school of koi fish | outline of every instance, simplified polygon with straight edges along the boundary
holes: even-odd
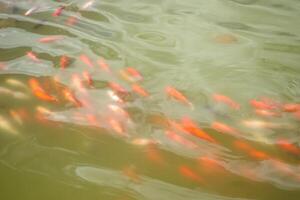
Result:
[[[138,148],[152,164],[157,166],[160,170],[175,171],[185,181],[198,187],[207,187],[211,176],[225,177],[229,175],[237,175],[258,182],[268,182],[272,184],[294,189],[299,189],[300,183],[300,148],[298,140],[291,140],[288,133],[299,133],[300,111],[300,102],[282,102],[267,96],[254,97],[247,102],[240,103],[225,94],[213,92],[209,98],[209,110],[213,113],[217,112],[215,108],[223,111],[222,115],[230,117],[221,117],[216,121],[203,121],[192,114],[199,111],[194,102],[194,96],[188,94],[177,85],[162,85],[160,92],[154,92],[144,85],[144,81],[151,78],[143,75],[138,66],[125,66],[117,68],[103,57],[96,58],[85,53],[76,56],[63,54],[57,57],[55,61],[56,71],[54,76],[37,77],[31,76],[21,76],[19,79],[4,73],[7,67],[6,61],[0,63],[1,71],[5,74],[0,89],[0,93],[4,100],[17,102],[15,107],[0,115],[0,132],[19,138],[25,137],[20,127],[34,122],[50,128],[59,124],[73,124],[90,127],[102,134],[108,134]],[[191,114],[186,114],[173,118],[166,113],[160,112],[145,113],[141,111],[135,112],[135,106],[149,102],[153,102],[153,96],[161,95],[174,109],[179,108]],[[122,169],[122,175],[135,184],[143,184],[143,177],[138,166],[129,164]],[[47,65],[44,54],[29,49],[22,58],[33,65]],[[49,35],[39,38],[35,41],[41,45],[58,44],[64,41],[64,35]],[[164,151],[168,151],[167,144],[175,155],[186,156],[190,159],[187,163],[173,163],[166,158]],[[59,7],[55,8],[50,17],[59,19],[66,11],[70,5],[62,3]],[[145,119],[152,132],[161,136],[146,136],[139,133]],[[238,113],[246,110],[252,114],[253,118],[241,118],[237,120],[230,118],[231,113]],[[30,17],[42,9],[37,5],[23,12],[24,17]],[[80,19],[75,15],[68,18],[64,21],[66,26],[76,26]],[[79,10],[85,10],[93,7],[96,1],[92,0],[80,5]],[[268,137],[267,133],[271,131],[281,132],[280,136],[276,138]],[[23,106],[21,102],[30,102],[34,109]],[[232,158],[223,157],[224,151],[231,152]],[[83,71],[73,71],[74,66],[80,66]],[[64,132],[63,125],[59,131]],[[238,163],[237,159],[244,160]]]

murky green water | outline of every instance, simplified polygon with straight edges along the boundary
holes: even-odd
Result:
[[[267,200],[300,199],[300,162],[299,131],[300,111],[284,112],[284,103],[300,103],[300,0],[187,0],[183,1],[167,0],[102,0],[91,2],[80,0],[61,1],[41,0],[0,0],[0,189],[1,199],[52,199],[159,200],[221,200],[244,199]],[[172,86],[182,92],[189,100],[182,103],[166,94],[166,86]],[[143,80],[133,80],[125,69],[131,65],[143,75]],[[272,107],[255,111],[249,102],[255,99]],[[131,86],[135,81],[149,93],[146,97],[133,91]],[[213,140],[195,137],[195,131],[200,134],[200,126]],[[184,126],[184,121],[188,116],[199,128]],[[110,83],[118,83],[129,91],[119,92]],[[65,69],[61,68],[61,58],[65,54],[69,59]],[[240,110],[228,103],[228,97],[240,105]],[[45,37],[56,35],[53,41],[45,41]],[[108,64],[111,71],[103,69],[103,61]],[[52,14],[62,5],[61,13]],[[92,61],[89,67],[88,58]]]

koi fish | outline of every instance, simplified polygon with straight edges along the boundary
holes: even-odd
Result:
[[[88,71],[84,71],[82,74],[84,78],[87,82],[87,84],[91,87],[93,87],[94,83],[92,78],[89,72]]]
[[[60,36],[54,35],[56,36],[50,36],[44,37],[39,39],[38,42],[43,43],[49,43],[57,41],[63,39],[63,38],[64,37]]]
[[[286,104],[284,105],[283,106],[283,111],[286,112],[295,112],[300,111],[300,104]]]
[[[275,109],[275,106],[269,102],[267,101],[263,101],[251,100],[250,103],[251,104],[253,108],[261,110],[271,110]]]
[[[171,86],[167,86],[165,89],[165,91],[167,94],[169,96],[175,99],[180,102],[188,105],[192,107],[190,108],[193,108],[193,104],[180,92],[178,90]]]
[[[238,135],[239,134],[238,131],[231,127],[225,124],[218,122],[214,122],[211,124],[211,128],[219,132],[224,133],[235,135]]]
[[[127,134],[126,134],[124,129],[119,121],[115,120],[114,118],[110,118],[108,121],[113,130],[123,136],[127,136]]]
[[[66,25],[71,26],[75,25],[78,21],[78,18],[74,16],[70,16],[66,21]]]
[[[141,86],[137,84],[132,84],[132,90],[139,95],[143,97],[145,97],[149,96],[149,93]]]
[[[95,115],[91,114],[87,114],[86,116],[87,120],[91,126],[98,126],[99,124],[97,119]]]
[[[195,143],[191,141],[186,139],[178,134],[175,133],[175,132],[167,130],[165,133],[168,138],[176,142],[189,148],[193,149],[197,148],[197,147],[196,143]]]
[[[162,156],[159,151],[159,149],[158,149],[156,144],[149,144],[146,149],[146,154],[148,159],[159,165],[161,165],[161,166],[166,164]]]
[[[60,57],[60,65],[61,69],[64,69],[70,65],[70,58],[68,56],[64,55]]]
[[[245,120],[241,122],[243,123],[242,124],[247,127],[255,129],[272,128],[279,128],[283,126],[281,124],[277,124],[269,122],[257,120]]]
[[[236,102],[230,98],[224,95],[219,94],[215,94],[214,93],[213,98],[216,102],[220,102],[225,104],[236,110],[240,109],[240,105]]]
[[[102,70],[107,72],[111,72],[109,65],[107,64],[103,58],[100,58],[100,60],[99,58],[97,62],[98,64]]]
[[[240,141],[236,140],[238,141],[234,141],[234,146],[239,149],[242,150],[248,154],[249,156],[254,158],[258,160],[264,160],[271,159],[271,157],[267,154],[261,151],[257,150],[248,144],[242,141]]]
[[[143,80],[143,78],[140,72],[139,72],[135,69],[131,67],[127,67],[124,71],[122,71],[125,78],[133,82],[135,82]]]
[[[196,182],[201,183],[203,182],[203,179],[193,170],[188,166],[186,165],[181,165],[178,169],[181,175],[191,180]]]
[[[39,7],[35,6],[31,8],[24,13],[25,16],[29,16],[30,15],[37,10],[38,10]]]
[[[131,143],[135,145],[141,146],[145,146],[154,144],[158,144],[159,142],[155,140],[146,138],[136,138],[132,140]]]
[[[141,183],[141,179],[137,172],[136,167],[132,165],[128,167],[127,167],[122,170],[123,171],[123,175],[124,175],[130,179],[130,181],[134,182],[135,183]]]
[[[31,51],[30,51],[26,53],[27,57],[36,62],[40,62],[40,61],[37,57],[35,53]]]
[[[203,157],[199,157],[198,161],[201,166],[204,167],[204,168],[206,172],[213,172],[215,173],[216,171],[221,172],[219,171],[223,171],[226,169],[222,166],[221,161],[217,160],[217,159],[206,156],[201,156]]]
[[[67,100],[75,105],[75,106],[80,107],[82,106],[82,104],[75,96],[70,90],[66,89],[64,91],[63,89],[63,94],[66,100]]]
[[[16,135],[19,133],[11,124],[10,122],[6,120],[3,116],[0,116],[0,129],[2,129],[2,130],[11,134]]]
[[[195,123],[190,119],[187,117],[183,117],[181,121],[181,124],[185,131],[197,137],[212,143],[216,143],[216,140],[209,135],[200,128],[198,127],[196,123]]]
[[[72,74],[72,85],[79,91],[83,93],[87,93],[87,92],[82,83],[82,81],[79,76],[78,74]]]
[[[52,14],[53,17],[57,17],[60,16],[65,8],[65,6],[61,6],[57,8]]]
[[[107,106],[109,107],[108,108],[112,111],[126,118],[129,118],[129,115],[124,109],[117,105],[111,104]]]
[[[22,82],[18,80],[9,78],[10,79],[6,79],[6,83],[12,86],[24,89],[27,89],[27,85],[26,85]]]
[[[271,111],[270,110],[266,110],[256,109],[255,112],[256,114],[264,117],[280,117],[281,115],[280,113]]]
[[[94,0],[92,0],[87,2],[80,8],[82,9],[86,9],[90,7],[94,4]]]
[[[92,68],[95,66],[93,64],[89,57],[83,54],[81,55],[80,56],[80,60],[89,67]]]
[[[119,103],[123,103],[123,101],[114,91],[108,90],[107,93],[110,98],[114,101]]]
[[[18,111],[12,110],[9,111],[11,117],[20,125],[24,124],[23,123],[23,120],[21,115]]]
[[[109,87],[114,91],[118,93],[122,93],[127,94],[128,92],[124,87],[119,84],[115,82],[109,82]]]
[[[33,78],[29,80],[29,85],[34,95],[38,98],[42,100],[53,102],[57,102],[58,100],[54,97],[50,95],[48,95],[40,85],[38,81],[35,79]]]
[[[284,139],[281,139],[277,141],[277,143],[278,147],[286,151],[295,155],[300,155],[300,148],[296,146],[293,144],[292,144],[288,141]]]

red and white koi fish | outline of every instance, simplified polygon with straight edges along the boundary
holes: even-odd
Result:
[[[40,62],[40,61],[35,53],[31,51],[30,51],[26,53],[27,57],[36,62]]]
[[[61,69],[63,69],[67,68],[70,64],[70,58],[68,56],[64,55],[60,57],[60,65]]]
[[[143,78],[141,74],[135,69],[131,67],[128,67],[122,70],[120,70],[120,75],[126,80],[132,82],[137,82],[143,80]]]
[[[119,134],[123,136],[127,136],[127,134],[125,132],[124,128],[121,124],[120,122],[113,118],[109,118],[108,121],[108,122],[113,130]]]
[[[132,84],[132,90],[139,95],[143,97],[148,97],[149,95],[149,93],[141,86],[137,84]]]
[[[83,54],[81,55],[80,56],[80,60],[89,67],[91,68],[95,67],[94,66],[90,58],[84,54]]]
[[[76,106],[79,107],[83,106],[83,105],[75,96],[70,90],[66,89],[63,90],[63,94],[65,98],[65,99],[72,103]]]
[[[107,93],[110,98],[114,101],[119,103],[123,103],[123,101],[114,91],[110,90],[108,90]]]
[[[124,175],[129,178],[129,180],[135,183],[141,183],[141,179],[138,173],[137,172],[136,167],[134,166],[128,166],[130,167],[126,167],[121,171],[123,171],[123,175]]]
[[[62,38],[64,37],[57,35],[53,35],[55,36],[50,36],[44,37],[39,39],[38,42],[43,43],[49,43],[54,42],[60,40],[64,39]]]
[[[57,17],[60,16],[65,8],[65,6],[61,6],[57,8],[52,14],[53,17]]]
[[[227,105],[236,110],[240,109],[240,105],[229,97],[226,96],[221,94],[214,94],[213,97],[213,99],[217,102],[223,103]]]
[[[182,103],[187,105],[191,107],[192,108],[193,108],[193,104],[188,100],[186,96],[185,96],[175,88],[171,86],[167,86],[165,89],[166,94],[171,97]]]
[[[76,89],[82,93],[87,93],[86,88],[83,86],[82,81],[78,74],[72,74],[72,84]]]
[[[181,124],[185,131],[197,137],[212,143],[216,143],[216,140],[210,136],[210,135],[205,132],[199,127],[198,127],[196,123],[191,120],[190,118],[186,117],[185,117],[181,119]]]
[[[141,146],[145,146],[154,144],[158,144],[159,142],[155,140],[146,138],[136,138],[132,140],[131,143],[135,145]]]
[[[233,135],[237,135],[239,134],[237,130],[223,123],[219,122],[214,122],[211,124],[211,128],[219,132]]]
[[[272,111],[270,110],[266,110],[256,109],[255,112],[257,115],[265,117],[281,117],[281,113]]]

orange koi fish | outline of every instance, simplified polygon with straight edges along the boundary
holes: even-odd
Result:
[[[293,154],[296,155],[300,155],[300,148],[296,146],[293,144],[292,144],[288,141],[284,139],[281,139],[277,141],[277,144],[279,148],[283,149],[283,150]]]
[[[146,154],[148,159],[157,164],[161,166],[165,165],[166,164],[165,161],[162,156],[156,144],[149,144],[146,149]]]
[[[64,69],[70,65],[70,58],[68,56],[64,55],[60,57],[60,65],[61,69]]]
[[[103,58],[100,58],[100,60],[99,58],[97,62],[101,69],[106,72],[111,72],[109,65],[107,64]]]
[[[66,25],[71,26],[75,25],[78,21],[78,18],[74,16],[70,16],[66,21],[66,23],[65,21]]]
[[[168,138],[176,142],[189,148],[193,148],[191,149],[197,148],[197,147],[196,143],[195,143],[191,141],[186,139],[178,134],[175,133],[175,132],[167,130],[165,133]]]
[[[80,56],[80,60],[89,67],[92,68],[95,66],[93,64],[89,57],[83,54],[81,55]]]
[[[79,107],[83,106],[83,105],[75,96],[70,90],[66,89],[63,90],[63,94],[65,98],[65,99],[72,103],[76,106]]]
[[[212,143],[216,143],[216,140],[209,135],[205,132],[199,127],[198,127],[196,123],[195,123],[190,119],[187,117],[183,117],[185,118],[182,118],[181,124],[185,131],[197,137]]]
[[[26,53],[27,57],[36,62],[40,62],[40,61],[37,57],[35,53],[31,51],[30,51]]]
[[[52,14],[53,17],[57,17],[60,16],[65,8],[65,6],[61,6],[57,8]]]
[[[123,136],[127,136],[127,134],[126,134],[124,129],[120,122],[113,118],[110,118],[108,121],[113,130],[119,134]]]
[[[54,97],[50,95],[48,95],[40,85],[38,81],[35,79],[33,78],[29,80],[29,85],[34,95],[38,98],[42,100],[53,102],[57,102],[58,101],[57,98]]]
[[[231,127],[225,124],[218,122],[214,122],[211,124],[211,128],[219,132],[224,133],[235,135],[238,135],[239,134],[238,131]]]
[[[93,79],[92,78],[89,72],[88,71],[84,71],[82,74],[84,78],[87,82],[87,84],[91,87],[95,86],[94,85]]]
[[[205,171],[208,172],[214,172],[215,174],[216,170],[218,172],[223,171],[226,169],[222,166],[221,161],[220,161],[214,158],[206,156],[201,156],[203,157],[199,157],[198,162],[199,160],[199,164],[203,167],[204,167]]]
[[[119,84],[115,82],[110,82],[109,85],[110,88],[114,91],[118,93],[122,93],[127,94],[128,92],[124,87]]]
[[[236,102],[230,98],[224,95],[220,94],[215,94],[214,93],[213,98],[216,102],[220,102],[225,104],[236,110],[240,109],[240,105]]]
[[[135,69],[131,67],[128,67],[125,69],[128,74],[136,81],[144,80],[143,79],[143,78],[140,72],[139,72]]]
[[[191,180],[196,182],[201,183],[203,182],[203,179],[192,169],[188,166],[186,165],[181,165],[178,169],[181,175]]]
[[[145,97],[149,96],[149,93],[141,86],[137,84],[132,84],[132,90],[139,95],[143,97]]]
[[[63,39],[63,37],[61,36],[56,35],[54,36],[50,36],[44,37],[39,39],[38,42],[43,43],[49,43],[57,41]]]
[[[272,110],[276,107],[273,104],[268,101],[263,101],[251,100],[250,102],[250,106],[251,104],[253,108],[263,110]]]
[[[98,126],[99,124],[97,119],[95,115],[91,114],[87,114],[86,116],[87,120],[91,126]]]
[[[178,90],[171,86],[167,86],[165,89],[165,91],[167,94],[169,96],[175,99],[180,102],[188,105],[192,107],[193,109],[193,104],[180,92]]]
[[[234,142],[234,146],[239,149],[244,151],[245,152],[250,156],[258,160],[262,160],[271,159],[271,157],[267,154],[261,151],[259,151],[254,148],[248,144],[242,141],[237,141],[239,140],[235,141]]]
[[[300,104],[286,104],[284,105],[283,106],[283,111],[286,112],[295,112],[300,111]]]

